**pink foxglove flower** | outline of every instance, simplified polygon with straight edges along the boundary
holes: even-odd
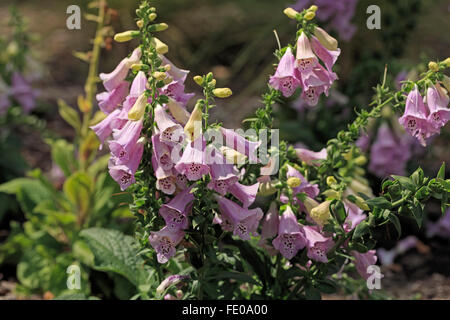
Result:
[[[308,197],[313,198],[317,197],[320,192],[317,184],[311,185],[306,179],[299,171],[292,167],[293,166],[288,165],[287,177],[288,178],[292,177],[299,178],[302,183],[297,187],[292,188],[294,197],[294,203],[299,203],[299,202],[295,195],[299,193],[306,193]],[[286,195],[282,194],[280,197],[280,201],[284,203],[288,203],[289,199]],[[301,210],[306,212],[306,209],[302,203],[300,203]]]
[[[449,98],[446,91],[437,82],[437,84],[429,87],[427,91],[427,97],[426,101],[430,111],[428,118],[428,122],[437,130],[444,126],[450,119],[450,110],[448,107],[449,102]]]
[[[144,72],[140,71],[136,76],[132,82],[130,91],[128,95],[123,103],[122,111],[118,118],[123,121],[123,120],[128,121],[128,113],[132,108],[136,102],[139,97],[145,92],[147,83],[147,79]]]
[[[337,75],[335,73],[327,71],[322,65],[318,64],[310,70],[306,71],[302,73],[301,82],[302,80],[303,91],[301,96],[309,106],[313,106],[317,104],[320,94],[325,93],[326,96],[328,96],[329,89],[334,81],[337,79]]]
[[[192,93],[185,93],[185,88],[184,84],[180,81],[172,81],[172,82],[168,84],[160,89],[161,93],[166,95],[174,100],[178,102],[183,106],[186,106],[187,102],[196,94]]]
[[[117,164],[121,164],[125,163],[129,161],[131,152],[135,148],[136,143],[140,136],[143,124],[143,119],[138,121],[128,121],[122,129],[113,131],[113,136],[114,140],[109,141],[109,147],[111,152],[117,159]]]
[[[126,97],[128,93],[129,86],[129,82],[123,80],[116,88],[109,92],[108,91],[97,94],[96,97],[100,110],[107,114],[111,113],[113,111],[123,102]]]
[[[206,152],[205,154],[206,143],[202,135],[196,140],[188,143],[186,146],[182,156],[175,166],[175,169],[180,173],[185,175],[189,181],[194,181],[199,180],[202,176],[207,174],[210,172],[210,168],[206,163]]]
[[[156,250],[157,254],[157,258],[158,262],[162,264],[167,262],[169,259],[175,255],[176,251],[175,247],[179,244],[184,237],[185,233],[180,230],[176,232],[171,232],[166,226],[159,231],[155,232],[151,232],[149,239],[150,245]]]
[[[170,65],[170,70],[168,71],[167,72],[171,78],[175,81],[179,81],[182,83],[184,83],[187,76],[190,72],[189,70],[184,70],[177,67],[168,59],[163,55],[158,55],[162,62],[162,65]]]
[[[102,73],[99,76],[103,83],[103,84],[107,91],[112,91],[120,85],[126,78],[128,74],[129,70],[133,64],[139,63],[142,53],[140,48],[136,48],[133,52],[131,56],[126,58],[122,60],[119,64],[112,72],[108,74]]]
[[[191,189],[190,188],[183,191],[178,194],[168,203],[161,206],[159,213],[164,219],[167,227],[170,231],[175,232],[179,230],[186,229],[188,228],[188,219],[187,217],[189,212],[192,207],[190,205],[195,198],[191,192],[190,194]]]
[[[395,135],[386,123],[383,123],[378,130],[376,139],[371,148],[371,153],[370,162],[368,167],[369,171],[382,178],[392,174],[402,175],[406,174],[405,169],[407,161],[411,158],[411,148],[410,137],[406,135],[400,137]]]
[[[244,240],[250,240],[250,234],[257,235],[256,233],[259,221],[263,216],[263,211],[259,208],[251,209],[249,210],[241,207],[233,201],[218,195],[215,196],[218,203],[221,215],[222,216],[214,218],[214,223],[219,223],[225,231],[232,231],[234,235],[238,236]]]
[[[185,275],[170,275],[160,283],[160,285],[156,288],[156,292],[157,294],[161,294],[167,289],[171,286],[175,285],[184,280],[189,279],[189,276]],[[172,300],[176,300],[176,298],[174,296],[173,299],[169,299]]]
[[[28,113],[36,107],[36,102],[37,92],[33,90],[31,86],[25,78],[19,73],[15,72],[12,77],[12,83],[11,87],[10,92],[13,97],[22,107],[25,113]]]
[[[166,171],[171,170],[174,165],[171,158],[171,152],[170,147],[160,141],[160,134],[156,134],[152,136],[152,142],[153,152],[159,165],[162,169]]]
[[[313,53],[310,41],[304,32],[302,32],[297,41],[296,64],[302,76],[306,72],[311,71],[318,63],[317,56]]]
[[[224,146],[233,149],[242,154],[248,157],[250,163],[257,163],[258,159],[256,153],[257,148],[261,145],[261,141],[254,142],[247,139],[233,130],[224,128],[220,128],[220,129],[224,139]]]
[[[304,226],[302,229],[304,233],[305,238],[307,242],[306,247],[307,245],[307,256],[311,259],[319,262],[326,263],[328,262],[327,253],[331,248],[334,244],[331,238],[327,238],[322,235],[317,229],[317,227],[308,226]]]
[[[218,150],[214,149],[213,154],[212,162],[210,165],[210,170],[211,180],[208,184],[208,188],[214,190],[223,196],[227,193],[228,189],[233,185],[238,182],[239,178],[238,176],[238,172],[234,165],[226,163],[226,160],[223,156]]]
[[[348,232],[352,230],[367,217],[366,214],[364,214],[362,209],[361,209],[355,204],[349,201],[345,200],[344,201],[344,206],[347,213],[347,217],[344,223],[343,227],[346,232]]]
[[[337,50],[333,51],[326,49],[320,42],[316,37],[312,36],[311,39],[311,45],[314,52],[321,61],[323,61],[328,72],[332,72],[332,68],[334,65],[340,54],[341,50],[338,48]]]
[[[292,209],[288,206],[281,217],[279,223],[278,236],[274,239],[272,243],[274,248],[278,250],[285,258],[290,260],[296,255],[298,251],[306,246],[307,242],[301,229],[296,217],[292,211]]]
[[[113,130],[112,124],[116,119],[120,113],[121,112],[118,108],[111,113],[104,119],[102,121],[95,125],[90,127],[96,134],[98,137],[100,141],[100,149],[102,149],[103,144],[106,139],[112,134]]]
[[[426,145],[425,139],[436,133],[436,129],[431,126],[428,121],[429,110],[424,103],[416,84],[414,89],[408,94],[406,102],[405,111],[402,117],[399,118],[399,122],[412,136],[416,137],[423,146],[427,146]]]
[[[113,155],[110,159],[108,167],[109,167],[109,172],[112,178],[119,184],[122,191],[126,189],[135,182],[134,175],[139,166],[142,157],[144,146],[139,142],[135,144],[135,145],[130,155],[129,160],[126,164],[117,164],[117,160]]]
[[[295,151],[298,158],[302,161],[309,165],[314,165],[319,166],[321,162],[316,160],[323,160],[327,158],[327,153],[326,148],[324,148],[318,152],[316,152],[303,148],[296,148]]]
[[[183,141],[184,137],[184,131],[182,126],[176,123],[170,115],[166,111],[162,106],[158,105],[155,109],[155,119],[158,129],[160,133],[160,137],[161,141],[170,145],[174,145],[175,143],[179,143]]]
[[[254,184],[249,186],[243,185],[237,182],[235,183],[228,188],[229,192],[239,200],[240,200],[243,205],[244,208],[247,208],[254,203],[255,200],[257,195],[260,183],[258,182]]]
[[[276,71],[274,75],[270,77],[269,84],[274,88],[282,92],[285,97],[290,97],[300,85],[300,81],[297,77],[297,74],[295,66],[295,58],[292,53],[291,48],[288,47],[285,53],[281,59],[279,63]]]
[[[173,194],[176,190],[176,178],[173,174],[172,170],[168,171],[164,170],[160,167],[158,162],[155,156],[153,155],[151,159],[152,164],[154,172],[154,173],[157,179],[156,186],[157,189],[169,195]]]
[[[279,221],[280,219],[276,202],[272,202],[262,222],[262,226],[261,237],[258,243],[258,245],[265,249],[271,255],[275,255],[276,251],[270,243],[270,246],[267,242],[268,239],[271,239],[277,235],[279,227]]]
[[[371,274],[367,273],[367,268],[372,265],[375,265],[377,261],[376,251],[374,250],[369,250],[369,251],[363,254],[356,251],[351,251],[351,253],[355,258],[355,266],[357,271],[361,276],[362,277],[367,280]]]

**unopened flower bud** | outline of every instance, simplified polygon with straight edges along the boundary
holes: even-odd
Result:
[[[155,13],[151,13],[149,16],[149,20],[152,21],[153,21],[157,18],[157,14]]]
[[[177,102],[174,100],[170,99],[170,100],[166,105],[174,119],[178,122],[184,125],[189,121],[190,115],[188,111],[184,108]]]
[[[269,180],[271,181],[260,182],[259,189],[257,194],[261,196],[269,196],[275,194],[277,191],[277,189],[275,185],[278,183],[278,180]]]
[[[326,197],[328,199],[340,199],[340,195],[341,196],[339,192],[335,190],[329,189],[327,191],[326,189],[323,193]]]
[[[159,23],[157,24],[153,24],[148,27],[148,31],[153,32],[158,32],[166,30],[168,27],[169,26],[165,23]]]
[[[213,87],[217,86],[216,85],[216,79],[212,79],[208,84]]]
[[[283,12],[288,18],[292,19],[296,19],[296,18],[299,13],[295,10],[292,8],[286,8]]]
[[[446,67],[450,67],[450,57],[446,58],[443,62],[443,63]]]
[[[166,71],[170,71],[172,67],[171,66],[170,64],[166,64],[165,66],[164,64],[164,68]]]
[[[166,73],[164,72],[160,72],[156,71],[152,73],[152,77],[159,81],[161,81],[165,79],[166,77]]]
[[[436,62],[432,61],[431,60],[428,64],[428,69],[434,72],[438,72],[439,70],[439,66]]]
[[[131,40],[140,36],[140,31],[134,30],[131,30],[120,33],[118,33],[114,36],[114,40],[118,42],[126,42]]]
[[[216,97],[221,98],[226,98],[231,96],[232,94],[232,93],[231,89],[227,88],[217,88],[213,90],[213,93]]]
[[[331,185],[337,184],[337,179],[336,181],[335,177],[331,176],[329,176],[326,178],[326,182],[328,186],[333,186]]]
[[[310,216],[318,225],[322,226],[331,218],[331,214],[329,208],[331,201],[332,200],[328,200],[311,209]]]
[[[133,64],[131,67],[131,69],[135,72],[137,72],[143,70],[148,70],[149,68],[149,66],[144,64],[139,64],[140,63],[136,64]]]
[[[361,209],[366,211],[370,210],[370,208],[364,200],[364,199],[359,196],[353,195],[356,199],[355,204]]]
[[[177,290],[175,294],[176,294],[177,299],[182,299],[182,298],[184,294],[182,290]]]
[[[189,140],[192,141],[196,140],[201,134],[202,132],[202,117],[203,119],[202,110],[202,105],[199,103],[197,103],[194,108],[194,109],[191,114],[189,119],[184,128],[184,131]]]
[[[203,83],[203,77],[199,75],[195,76],[194,75],[193,79],[200,87]]]
[[[311,20],[315,18],[315,13],[313,11],[309,11],[307,12],[306,12],[305,16],[304,16],[306,20]]]
[[[363,165],[367,163],[367,158],[365,156],[361,155],[362,156],[359,156],[354,160],[355,164],[362,166]]]
[[[173,78],[172,77],[168,77],[163,80],[163,81],[165,85],[166,85],[170,84],[173,80]]]
[[[300,186],[301,182],[301,179],[297,177],[290,177],[287,179],[287,183],[290,188],[295,188],[299,186]]]
[[[160,54],[166,54],[168,51],[169,50],[167,45],[163,42],[158,39],[159,38],[154,37],[153,39],[152,37],[151,43],[155,48],[157,53]]]
[[[315,27],[314,31],[314,35],[325,48],[332,51],[336,51],[338,48],[338,41],[327,33],[326,31],[319,27]]]
[[[152,7],[148,10],[150,10],[150,12],[156,12],[156,8],[154,7]]]
[[[308,213],[310,213],[312,209],[320,205],[319,204],[319,203],[315,200],[307,196],[306,197],[303,202],[304,205]]]
[[[449,77],[445,75],[444,76],[442,82],[444,86],[447,90],[448,91],[450,92],[450,77]]]
[[[136,24],[140,30],[141,29],[142,29],[144,25],[144,21],[141,19],[137,21]]]
[[[240,153],[232,148],[224,146],[221,146],[219,149],[223,155],[227,160],[228,163],[240,164],[245,163],[246,158],[247,158],[244,154]]]
[[[140,95],[131,109],[128,113],[128,119],[133,121],[137,121],[141,119],[144,115],[147,103],[147,97],[145,93],[144,91],[144,93]]]
[[[318,8],[316,5],[312,5],[308,10],[309,11],[315,12],[319,9]]]

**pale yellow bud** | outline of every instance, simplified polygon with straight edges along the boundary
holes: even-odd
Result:
[[[121,33],[117,33],[114,37],[114,40],[118,42],[126,42],[131,40],[140,36],[140,31],[132,30],[128,31],[126,31]]]
[[[325,190],[323,193],[326,197],[328,199],[340,199],[341,195],[339,192],[331,189],[327,189],[329,190]]]
[[[222,145],[219,149],[228,162],[236,164],[240,164],[245,163],[247,157],[243,154],[240,153],[233,149],[229,147],[223,146]]]
[[[326,182],[328,186],[333,186],[331,185],[337,184],[337,179],[336,181],[335,177],[331,176],[329,176],[326,178]]]
[[[128,119],[133,121],[137,121],[141,119],[142,119],[143,115],[144,115],[147,104],[147,97],[145,93],[144,93],[139,96],[139,97],[131,109],[128,113]]]
[[[309,11],[315,12],[319,9],[318,8],[316,5],[312,5],[308,10]]]
[[[300,186],[301,182],[301,179],[297,177],[290,177],[287,179],[287,183],[290,188],[295,188],[299,186]]]
[[[232,93],[231,89],[227,88],[217,88],[213,90],[213,93],[216,97],[221,98],[226,98],[231,96],[232,94]]]
[[[216,85],[216,79],[212,79],[209,83],[210,86],[215,87]]]
[[[141,29],[142,29],[144,25],[144,21],[141,19],[140,21],[139,19],[136,23],[136,24],[140,30]]]
[[[146,69],[147,66],[145,64],[141,64],[137,63],[139,64],[133,64],[131,67],[132,70],[136,72],[140,71],[141,70]]]
[[[321,226],[325,225],[327,221],[331,218],[331,214],[329,208],[331,201],[332,200],[328,200],[311,209],[310,215],[311,219],[319,225]]]
[[[151,43],[155,48],[157,53],[160,54],[166,54],[169,50],[168,46],[163,42],[158,39],[159,38],[153,37],[151,41]]]
[[[171,99],[170,100],[168,104],[167,102],[167,107],[169,110],[171,114],[175,119],[175,120],[183,125],[185,125],[188,121],[190,117],[190,115],[188,111],[184,108],[177,102]]]
[[[304,16],[306,20],[310,21],[311,20],[315,18],[315,13],[313,11],[310,11],[306,12],[305,16]]]
[[[316,200],[315,200],[307,196],[303,202],[304,205],[308,213],[310,213],[312,209],[320,205],[319,204]]]
[[[361,209],[366,211],[370,210],[370,208],[364,200],[364,199],[359,196],[353,195],[356,199],[355,204]]]
[[[269,181],[261,182],[259,186],[258,195],[263,196],[269,196],[274,194],[277,192],[277,188],[275,187],[278,182],[278,180],[271,180]]]
[[[193,111],[192,112],[189,119],[184,128],[184,131],[188,139],[188,140],[193,141],[200,137],[202,133],[202,105],[200,104],[196,104]]]
[[[436,62],[432,61],[431,60],[428,64],[428,69],[434,72],[438,72],[439,70],[439,66]]]
[[[195,76],[194,75],[193,79],[200,87],[203,83],[203,77],[199,75]]]
[[[149,20],[152,21],[153,21],[157,18],[157,14],[155,13],[151,13],[149,16]]]
[[[445,75],[444,76],[442,82],[444,86],[447,90],[448,91],[450,92],[450,77],[449,77]]]
[[[354,160],[355,164],[362,166],[363,165],[367,163],[367,158],[365,156],[361,155],[362,156],[359,156]]]
[[[170,71],[172,67],[171,66],[170,64],[166,64],[164,67],[164,68],[166,71]]]
[[[165,85],[166,85],[170,84],[173,80],[173,78],[172,77],[168,77],[163,80],[163,81]]]
[[[285,15],[291,19],[296,19],[299,13],[295,10],[292,8],[286,8],[283,12]]]
[[[446,67],[450,67],[450,57],[446,58],[443,62],[443,63]]]
[[[314,35],[325,48],[332,51],[336,51],[338,48],[338,41],[327,33],[326,31],[319,27],[315,27],[314,31]]]
[[[166,73],[164,72],[159,72],[157,71],[152,73],[152,77],[159,81],[161,81],[165,79],[166,77]]]
[[[372,189],[367,185],[362,183],[357,179],[353,179],[351,182],[349,187],[356,193],[361,193],[366,195],[369,197],[373,197]]]
[[[169,26],[165,23],[159,23],[157,24],[153,24],[148,27],[148,31],[153,32],[158,32],[166,30]]]

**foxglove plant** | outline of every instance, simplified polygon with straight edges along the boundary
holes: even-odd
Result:
[[[367,160],[355,144],[360,132],[367,126],[369,118],[379,117],[382,108],[390,104],[394,110],[406,110],[402,121],[416,137],[424,138],[431,132],[436,135],[446,117],[445,92],[437,88],[449,61],[438,63],[418,81],[405,83],[399,92],[392,92],[384,83],[378,86],[371,111],[362,111],[348,129],[329,141],[326,149],[317,153],[289,146],[284,141],[270,148],[263,148],[262,141],[242,135],[209,120],[209,110],[214,107],[214,98],[226,98],[233,93],[227,88],[217,88],[213,73],[192,78],[204,91],[190,114],[185,105],[190,95],[183,92],[188,71],[177,68],[164,56],[169,49],[154,35],[168,27],[165,23],[156,23],[156,9],[144,1],[137,11],[139,29],[117,34],[114,39],[121,42],[139,38],[141,44],[120,68],[127,71],[116,72],[117,81],[110,81],[115,76],[103,77],[108,93],[115,89],[129,75],[136,81],[146,80],[126,116],[113,123],[110,117],[96,132],[104,140],[107,132],[112,132],[110,170],[123,189],[133,194],[134,201],[130,206],[137,219],[137,236],[147,263],[155,270],[162,287],[174,260],[182,271],[190,274],[187,291],[165,295],[167,299],[180,298],[314,298],[327,287],[336,288],[339,279],[329,274],[353,265],[363,278],[367,278],[369,266],[376,263],[372,229],[391,221],[400,234],[399,214],[409,214],[422,224],[424,203],[431,197],[441,200],[443,209],[448,205],[449,186],[443,175],[444,165],[435,179],[426,178],[420,168],[410,177],[395,176],[383,183],[381,196],[375,197],[365,178],[363,166]],[[287,8],[285,14],[296,21],[298,29],[294,42],[276,51],[279,62],[276,72],[269,80],[268,92],[263,95],[264,106],[257,110],[255,117],[246,121],[259,138],[264,132],[268,140],[274,137],[272,110],[274,103],[292,95],[296,89],[301,87],[304,100],[313,106],[321,93],[327,94],[332,83],[338,78],[332,69],[340,53],[337,42],[313,22],[317,6],[300,12]],[[431,89],[426,108],[418,92],[426,87]],[[268,162],[260,158],[262,149],[268,150]],[[125,108],[126,100],[108,115]],[[264,200],[272,204],[264,216]],[[141,52],[132,65],[127,64],[137,52]],[[239,286],[241,282],[253,284],[243,289]],[[269,169],[275,163],[279,164],[279,171]],[[213,128],[218,132],[212,140],[210,133]],[[143,298],[151,296],[150,292],[140,293]],[[225,145],[219,145],[217,139],[226,141]]]

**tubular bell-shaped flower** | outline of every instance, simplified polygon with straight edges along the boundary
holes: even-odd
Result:
[[[326,148],[324,148],[318,152],[316,152],[303,148],[296,148],[295,151],[298,158],[302,161],[309,165],[314,165],[318,166],[321,164],[316,160],[323,160],[327,158],[327,152]]]
[[[189,206],[195,198],[191,191],[191,187],[179,193],[168,203],[161,206],[159,213],[164,219],[166,223],[168,229],[173,232],[184,229],[188,228],[188,220],[187,216],[190,208],[193,206]]]
[[[229,187],[229,192],[239,200],[242,202],[244,208],[248,208],[255,201],[258,191],[260,183],[258,182],[254,184],[249,186],[243,185],[237,182],[236,182]]]
[[[312,50],[310,41],[304,32],[302,32],[297,41],[296,64],[301,74],[305,72],[309,71],[318,64],[318,60],[316,55],[314,54]]]
[[[158,262],[162,264],[167,262],[169,259],[175,255],[176,251],[175,247],[180,243],[183,238],[185,234],[184,232],[180,230],[176,232],[171,232],[168,227],[164,227],[159,231],[151,232],[149,238],[150,245],[154,248],[157,253],[157,258]]]
[[[176,190],[176,178],[173,174],[172,170],[168,171],[165,170],[161,167],[160,166],[154,154],[151,159],[152,164],[155,175],[157,179],[156,186],[157,189],[160,190],[166,194],[170,195],[174,193]]]
[[[293,177],[300,178],[301,184],[297,187],[292,188],[294,196],[299,193],[306,193],[309,197],[314,198],[319,194],[318,184],[311,185],[306,179],[299,171],[292,167],[293,166],[288,165],[287,168],[287,175],[286,173],[287,178]],[[286,195],[282,194],[280,197],[280,201],[286,204],[289,200]],[[301,202],[300,206],[303,211],[305,211],[305,208]],[[298,203],[298,199],[294,197],[294,203]]]
[[[417,84],[414,89],[408,94],[406,102],[405,111],[402,117],[399,118],[399,122],[410,134],[418,139],[420,143],[424,146],[426,145],[425,139],[436,133],[436,129],[435,129],[428,123],[427,119],[429,114],[429,110],[425,105],[418,89]]]
[[[262,222],[262,226],[261,237],[258,243],[258,245],[267,250],[270,255],[275,255],[276,252],[272,245],[267,244],[267,240],[272,238],[276,236],[278,232],[280,216],[279,215],[276,202],[272,202]]]
[[[278,236],[274,239],[272,243],[274,248],[278,250],[285,258],[290,260],[296,255],[298,251],[306,246],[307,242],[302,231],[298,222],[290,206],[289,205],[280,218],[278,232]]]
[[[113,111],[123,102],[126,97],[128,93],[129,86],[129,82],[123,80],[116,88],[109,92],[108,91],[97,94],[96,97],[100,110],[107,114],[111,113]]]
[[[290,97],[300,85],[300,81],[297,77],[295,65],[295,58],[292,52],[289,46],[281,59],[279,63],[276,71],[274,75],[270,77],[269,84],[274,88],[282,92],[285,97]]]
[[[154,114],[155,120],[157,125],[160,132],[160,137],[161,141],[170,145],[181,142],[183,139],[183,127],[175,122],[162,106],[158,105],[155,109]]]
[[[256,233],[259,221],[263,217],[263,213],[260,208],[250,209],[246,209],[241,207],[233,201],[218,195],[214,195],[219,205],[221,216],[214,219],[214,223],[219,223],[225,231],[233,231],[233,234],[244,240],[250,240],[250,234],[257,235]]]
[[[181,158],[175,166],[175,169],[180,173],[186,176],[188,180],[193,181],[199,180],[202,176],[209,173],[210,169],[205,160],[206,158],[205,150],[206,146],[206,142],[201,135],[197,140],[190,142],[186,145],[185,149]]]
[[[110,174],[113,179],[119,184],[122,191],[126,189],[135,182],[134,175],[139,166],[142,157],[143,151],[143,143],[137,142],[131,151],[128,162],[123,164],[118,164],[117,158],[113,156],[111,157],[108,165]]]
[[[117,118],[121,111],[118,108],[111,113],[104,119],[97,124],[93,126],[89,127],[97,134],[99,141],[100,139],[100,149],[102,149],[104,141],[112,134],[113,130],[112,124]]]
[[[122,60],[119,64],[112,72],[108,74],[102,73],[99,76],[102,81],[104,86],[108,91],[112,91],[116,88],[126,79],[128,72],[132,65],[138,63],[141,57],[142,53],[140,48],[136,48],[133,52],[131,56],[126,58]]]
[[[311,259],[320,262],[325,263],[329,261],[326,254],[333,245],[334,244],[331,238],[327,238],[322,235],[315,227],[309,226],[303,226],[302,229],[304,233],[305,238],[307,242],[306,247],[307,245],[307,256]]]
[[[160,134],[156,134],[152,136],[152,145],[154,154],[159,165],[162,169],[167,171],[171,169],[174,165],[171,158],[171,151],[168,146],[160,141]]]
[[[367,268],[372,265],[375,265],[377,261],[376,251],[374,250],[370,250],[363,254],[356,251],[351,251],[351,253],[355,258],[355,266],[357,271],[364,279],[368,279],[369,278],[371,274],[369,273],[368,272]]]
[[[231,186],[238,182],[238,172],[234,165],[225,163],[226,161],[222,154],[218,150],[214,149],[213,154],[212,162],[210,165],[210,170],[211,180],[208,184],[207,187],[217,192],[223,196],[225,195]]]
[[[122,129],[113,131],[113,136],[114,140],[109,141],[109,147],[111,152],[117,159],[117,164],[122,164],[128,162],[130,158],[131,151],[135,146],[138,139],[139,139],[143,124],[142,120],[138,121],[128,121]]]
[[[242,136],[234,131],[235,130],[228,129],[221,127],[220,129],[223,136],[225,140],[225,145],[223,146],[233,149],[242,154],[248,157],[249,161],[252,163],[257,163],[258,159],[256,153],[257,148],[261,145],[261,141],[254,142],[247,139]]]
[[[446,124],[450,119],[450,110],[448,107],[449,102],[449,98],[446,91],[437,83],[438,84],[429,87],[427,91],[427,104],[429,108],[430,113],[427,120],[434,128],[438,130]]]

